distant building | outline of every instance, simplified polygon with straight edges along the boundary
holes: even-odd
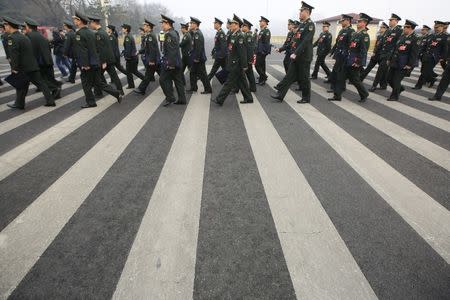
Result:
[[[338,34],[341,29],[341,25],[339,23],[343,15],[338,15],[336,16],[327,18],[315,21],[316,28],[315,39],[316,40],[322,30],[322,23],[326,21],[331,24],[330,28],[330,32],[333,37],[333,45]],[[369,29],[368,33],[370,37],[372,48],[375,43],[377,34],[379,27],[380,22],[384,20],[370,16],[374,19],[367,26]],[[359,14],[355,13],[346,13],[353,17],[352,24],[353,27],[356,31],[356,23],[359,18]]]

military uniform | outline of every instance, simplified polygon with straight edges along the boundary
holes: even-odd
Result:
[[[192,62],[190,58],[190,53],[192,49],[192,37],[190,33],[191,32],[187,32],[185,33],[184,33],[180,43],[181,52],[182,56],[182,66],[181,68],[182,78],[184,85],[186,85],[186,81],[184,75],[186,68],[190,69]],[[181,24],[183,27],[187,29],[187,24]]]
[[[326,66],[325,60],[326,56],[330,53],[331,49],[332,39],[332,35],[328,31],[326,32],[322,32],[319,37],[317,41],[313,44],[313,47],[317,47],[317,57],[315,65],[314,70],[311,77],[314,79],[316,79],[318,75],[319,69],[321,66],[324,71],[329,78],[331,76],[331,72],[327,65]]]
[[[63,23],[68,27],[70,28],[66,33],[66,38],[64,42],[64,51],[63,49],[64,56],[68,57],[71,61],[69,72],[69,76],[67,80],[67,82],[75,83],[75,79],[77,70],[77,65],[76,63],[73,49],[75,40],[75,33],[73,29],[73,24],[72,24],[68,22]]]
[[[315,32],[315,26],[311,18],[301,22],[297,31],[294,36],[292,44],[292,52],[296,57],[293,61],[291,58],[291,64],[288,69],[288,72],[281,82],[277,86],[278,91],[277,95],[272,97],[281,101],[283,100],[292,83],[298,81],[302,92],[302,100],[298,101],[298,103],[309,103],[311,94],[310,71],[310,67],[313,56],[313,39]]]
[[[249,89],[248,82],[247,83],[245,72],[248,66],[247,51],[245,47],[245,36],[239,29],[237,31],[231,34],[228,47],[227,69],[229,73],[227,79],[218,95],[214,101],[220,105],[222,105],[227,97],[233,89],[237,87],[242,92],[244,99],[243,103],[253,103],[253,97]],[[232,21],[237,23],[241,26],[244,22],[235,15]]]
[[[266,70],[266,58],[271,52],[271,34],[270,30],[266,26],[266,28],[260,30],[257,38],[256,55],[256,62],[255,67],[257,72],[259,76],[259,84],[264,84],[267,79]],[[268,23],[269,22],[266,18],[262,17],[260,18]]]
[[[381,33],[377,35],[377,37],[374,48],[373,53],[370,59],[369,63],[362,73],[361,76],[361,81],[363,81],[375,66],[379,63],[380,59],[380,53],[383,42],[384,36],[386,31],[383,33]],[[387,24],[383,22],[382,25],[387,31],[388,26]]]
[[[16,30],[13,34],[8,34],[7,43],[10,64],[12,73],[13,72],[25,74],[28,79],[41,90],[45,97],[46,101],[46,106],[55,106],[54,98],[46,83],[42,78],[38,64],[33,53],[33,48],[30,39],[23,35]],[[13,108],[24,109],[25,105],[25,98],[28,92],[29,87],[29,83],[22,88],[16,90],[16,100],[14,105],[7,105]],[[20,23],[10,18],[4,17],[5,21],[18,27]]]
[[[285,52],[285,56],[283,60],[283,64],[286,74],[288,71],[288,69],[291,61],[290,56],[292,54],[291,51],[292,47],[291,47],[293,36],[294,38],[294,31],[292,30],[290,30],[287,35],[282,47],[281,46],[278,50],[280,53]]]
[[[212,92],[211,85],[207,75],[205,63],[207,59],[205,51],[204,36],[200,29],[196,29],[198,30],[192,31],[192,47],[191,56],[192,66],[190,72],[190,81],[191,87],[189,91],[198,91],[197,80],[200,79],[203,84],[205,90],[201,93],[208,94]],[[191,18],[191,21],[200,24],[199,20],[195,18]]]
[[[212,56],[214,59],[214,63],[210,72],[208,75],[208,80],[211,80],[215,75],[219,69],[220,67],[223,71],[226,67],[227,49],[227,37],[225,33],[221,27],[216,33],[214,41],[214,47],[212,51]],[[216,19],[216,22],[222,23],[220,20]]]
[[[422,63],[421,74],[417,83],[414,89],[420,89],[424,83],[429,82],[431,87],[436,80],[433,75],[434,71],[433,72],[434,68],[440,60],[445,60],[447,52],[447,35],[444,31],[440,33],[432,33],[427,41],[426,47],[422,55]]]
[[[245,33],[244,34],[243,32],[245,41],[244,45],[247,52],[248,69],[246,71],[246,76],[249,83],[249,87],[251,92],[256,92],[256,82],[253,70],[253,65],[255,57],[255,41],[254,36],[251,30],[252,25],[248,20],[244,19],[243,20],[244,24],[249,27],[249,31]]]
[[[159,67],[160,55],[158,40],[155,34],[152,29],[152,31],[146,33],[143,39],[144,43],[143,48],[140,52],[145,68],[145,77],[140,84],[137,90],[140,94],[145,94],[147,88],[150,82],[155,82],[155,72],[159,72],[158,67]],[[151,22],[145,21],[152,26],[153,28],[154,26]]]
[[[128,74],[128,73],[125,68],[121,65],[121,53],[119,47],[119,42],[117,36],[116,29],[114,25],[108,25],[108,28],[112,30],[112,31],[109,35],[109,40],[114,54],[115,60],[115,66],[117,70],[126,75]]]
[[[379,67],[378,69],[370,91],[374,91],[379,83],[381,89],[386,89],[387,85],[387,77],[389,69],[388,61],[392,54],[396,46],[398,40],[403,33],[402,27],[398,24],[396,27],[390,28],[386,31],[383,39],[383,43],[380,50],[380,56]],[[402,19],[397,16],[394,13],[391,17],[396,18],[400,21]]]
[[[442,78],[438,86],[435,95],[432,97],[428,99],[432,101],[435,100],[441,100],[443,94],[444,94],[448,87],[450,82],[450,51],[447,51],[446,64],[445,70],[444,71],[442,75]],[[447,47],[449,47],[450,43],[450,38],[448,34],[447,35]]]
[[[400,94],[404,88],[400,85],[404,77],[409,77],[411,73],[417,62],[418,57],[419,53],[419,40],[414,32],[409,35],[404,34],[399,38],[392,56],[390,59],[390,66],[388,80],[389,84],[392,88],[392,93],[388,100],[398,100]],[[406,24],[410,23],[410,21],[406,20]],[[407,65],[409,69],[405,68]]]
[[[337,36],[336,41],[331,51],[331,55],[332,54],[335,61],[331,74],[328,81],[331,83],[331,89],[334,93],[334,88],[336,83],[339,72],[345,72],[344,68],[345,66],[345,62],[347,55],[351,37],[355,30],[350,26],[347,27],[341,29]],[[351,19],[353,18],[348,16],[344,15],[342,16]]]
[[[181,62],[181,55],[179,45],[180,41],[179,36],[175,30],[172,28],[167,32],[165,34],[162,48],[163,50],[161,71],[160,82],[161,87],[166,97],[166,106],[174,102],[177,104],[186,104],[186,99],[181,70],[182,65]],[[166,16],[161,15],[163,21],[173,25],[174,21]],[[178,97],[178,101],[175,102],[175,98],[174,94],[173,85],[175,85]]]
[[[144,80],[144,75],[138,71],[138,65],[139,63],[135,41],[133,36],[129,31],[124,37],[123,45],[124,49],[122,53],[126,61],[126,68],[127,76],[128,88],[135,88],[134,82],[133,75],[137,76],[139,79]]]

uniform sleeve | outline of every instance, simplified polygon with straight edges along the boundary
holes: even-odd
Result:
[[[326,53],[329,53],[331,50],[332,39],[332,35],[330,33],[327,37],[326,44]]]
[[[244,36],[241,35],[238,39],[236,44],[238,48],[237,47],[239,58],[240,64],[242,69],[246,68],[248,67],[247,60],[247,55],[246,50],[244,44]]]
[[[419,46],[417,42],[417,39],[416,39],[412,41],[411,45],[411,49],[407,65],[411,67],[413,67],[416,65],[419,55]]]
[[[7,44],[8,42],[8,49],[10,61],[11,69],[17,71],[18,71],[19,67],[20,47],[20,46],[19,42],[14,41],[11,37],[8,37]]]
[[[308,44],[312,44],[313,40],[314,32],[314,24],[311,22],[304,30],[301,37],[302,40],[301,41],[298,45],[295,51],[295,53],[297,56],[301,55]]]

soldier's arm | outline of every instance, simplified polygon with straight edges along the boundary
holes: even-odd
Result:
[[[440,60],[445,60],[447,57],[447,52],[449,51],[448,48],[448,39],[445,35],[442,40],[442,46],[441,44],[442,50]]]
[[[227,52],[226,53],[227,49],[227,42],[226,35],[222,33],[220,37],[220,45],[221,53],[224,57],[225,56]]]
[[[419,51],[419,47],[417,43],[417,40],[413,40],[411,44],[411,49],[410,54],[407,65],[413,69],[416,64],[418,59]]]
[[[301,54],[306,46],[307,45],[310,43],[312,43],[314,34],[314,26],[312,22],[311,24],[306,27],[302,34],[302,40],[297,47],[295,51],[295,55],[297,56]]]
[[[327,55],[331,50],[332,44],[332,38],[331,34],[330,34],[327,39],[326,42],[326,51]]]
[[[238,52],[240,64],[242,69],[244,70],[248,68],[247,59],[247,55],[246,50],[244,46],[244,37],[241,35],[238,39],[236,43]]]
[[[72,40],[71,36],[66,36],[66,38],[64,42],[63,52],[64,56],[68,56],[69,54],[69,50],[71,47]]]
[[[18,42],[14,41],[11,37],[8,37],[8,49],[10,61],[11,70],[17,72],[19,67],[19,66],[20,46]]]
[[[271,34],[270,30],[267,30],[265,35],[264,38],[264,51],[266,55],[270,53],[271,51]]]

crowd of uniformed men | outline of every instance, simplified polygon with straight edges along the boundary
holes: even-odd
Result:
[[[269,20],[262,16],[259,22],[259,29],[252,30],[252,23],[235,15],[226,22],[227,32],[222,29],[223,23],[218,17],[213,20],[216,32],[212,54],[214,61],[211,71],[207,74],[206,65],[205,39],[200,29],[201,21],[191,16],[189,23],[181,24],[181,36],[174,28],[174,20],[162,14],[160,23],[163,34],[157,36],[154,31],[156,25],[145,18],[141,29],[141,48],[137,49],[130,24],[121,25],[123,36],[123,51],[119,50],[118,34],[114,25],[102,27],[101,18],[76,12],[71,21],[64,22],[66,37],[63,54],[71,60],[69,82],[75,84],[75,75],[79,71],[86,102],[81,108],[96,107],[96,100],[105,92],[122,101],[124,90],[116,69],[127,76],[127,89],[144,96],[150,83],[156,81],[155,73],[159,74],[159,83],[165,95],[164,107],[173,104],[186,104],[186,94],[198,91],[197,81],[201,81],[204,87],[202,94],[212,94],[211,80],[216,77],[223,85],[217,96],[211,100],[221,106],[229,94],[241,91],[244,99],[241,103],[252,103],[257,84],[264,85],[268,78],[266,71],[266,58],[271,52],[271,33],[268,27]],[[389,19],[389,24],[382,23],[369,64],[366,64],[370,40],[367,30],[372,17],[360,12],[355,31],[352,27],[352,16],[343,14],[340,23],[342,27],[332,48],[332,36],[329,31],[330,23],[324,21],[319,38],[314,43],[315,25],[310,17],[314,8],[303,1],[299,13],[299,21],[289,20],[288,25],[289,31],[283,46],[274,50],[285,53],[283,64],[287,75],[274,87],[277,92],[270,96],[278,101],[282,101],[293,83],[297,83],[303,97],[297,103],[309,103],[311,99],[311,81],[318,78],[319,67],[325,72],[330,85],[331,101],[340,101],[348,80],[356,87],[362,103],[377,89],[386,89],[388,84],[393,88],[388,101],[397,101],[404,88],[401,83],[404,77],[410,76],[412,70],[421,63],[421,75],[414,89],[420,89],[425,83],[432,88],[438,76],[433,69],[440,63],[444,71],[436,92],[429,100],[440,100],[449,85],[450,77],[450,52],[448,48],[448,22],[435,21],[433,33],[430,27],[424,25],[420,37],[415,33],[417,25],[413,20],[405,20],[403,27],[399,25],[400,17],[393,13]],[[56,80],[49,42],[38,30],[38,23],[27,17],[23,22],[4,16],[2,27],[2,41],[11,69],[11,75],[6,78],[17,90],[15,103],[8,105],[14,109],[24,109],[30,81],[44,94],[46,101],[45,106],[55,106],[55,100],[61,97],[61,81]],[[372,86],[368,91],[362,83],[368,74],[378,63],[378,69]],[[310,71],[314,47],[317,47],[317,59],[311,76]],[[326,66],[326,58],[329,54],[336,60],[331,70]],[[138,71],[139,55],[145,67],[145,74]],[[186,89],[185,69],[189,70],[190,86]],[[104,76],[106,71],[109,75],[112,84],[108,84]],[[134,76],[142,80],[136,89]],[[121,64],[122,55],[125,60],[125,68]],[[253,64],[258,75],[257,80],[254,75]],[[175,98],[174,85],[177,94]]]

